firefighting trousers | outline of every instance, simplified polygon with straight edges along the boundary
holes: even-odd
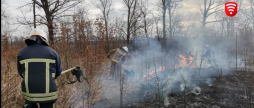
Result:
[[[112,62],[111,61],[111,66],[110,75],[113,77],[119,77],[119,76],[121,69],[121,64],[120,63]]]
[[[52,102],[50,103],[39,103],[40,107],[41,108],[56,108],[55,105],[56,104]],[[38,108],[37,104],[35,103],[27,103],[22,107],[25,108]]]

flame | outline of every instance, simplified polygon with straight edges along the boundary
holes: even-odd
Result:
[[[147,78],[150,79],[154,77],[155,77],[155,72],[165,71],[163,70],[165,70],[165,66],[161,66],[155,71],[153,71],[148,74],[143,76],[143,78]]]
[[[177,69],[181,67],[190,67],[195,68],[195,65],[193,63],[193,58],[194,57],[190,56],[187,58],[180,54],[179,55],[180,59],[179,64],[174,66],[174,69]],[[152,71],[148,74],[144,75],[143,78],[145,78],[150,79],[155,77],[155,72],[160,72],[166,70],[165,66],[160,66],[156,71]],[[168,69],[172,69],[172,68],[170,65],[166,67],[168,67]]]
[[[193,61],[193,57],[191,56],[189,56],[189,61],[192,62]]]
[[[193,63],[193,57],[191,56],[189,56],[189,61],[188,65],[193,68],[195,68],[195,65]]]
[[[186,67],[187,66],[187,62],[186,58],[182,55],[179,55],[180,59],[181,57],[180,64],[179,66],[182,67]]]

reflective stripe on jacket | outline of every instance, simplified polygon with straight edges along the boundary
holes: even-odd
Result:
[[[117,63],[120,63],[121,60],[126,54],[124,51],[118,48],[117,49],[112,58],[111,61],[113,61]]]
[[[24,78],[21,84],[22,88],[22,94],[26,101],[34,103],[40,103],[56,101],[58,97],[57,91],[57,87],[55,83],[55,78],[56,78],[61,75],[61,70],[59,69],[61,64],[60,58],[57,52],[49,47],[41,44],[34,44],[24,48],[19,52],[17,65],[20,76]]]

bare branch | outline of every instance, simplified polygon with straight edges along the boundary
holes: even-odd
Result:
[[[225,9],[219,9],[221,10],[217,10],[212,12],[208,14],[207,15],[208,18],[210,15],[220,11],[223,11]]]
[[[18,9],[22,8],[26,6],[32,5],[34,3],[30,3],[26,4],[17,8]]]
[[[216,20],[214,21],[210,21],[206,22],[206,24],[216,22],[220,22],[224,20]]]
[[[55,19],[63,17],[61,14],[65,12],[74,7],[83,1],[85,0],[35,0],[36,7],[40,9],[41,7],[44,10],[45,14],[45,16],[37,15],[35,16],[39,16],[41,20],[36,22],[37,23],[45,25],[47,25],[49,32],[49,39],[52,45],[53,43],[54,45],[54,31],[53,33],[54,26],[53,24]],[[25,25],[29,25],[30,26],[31,22],[30,22],[25,18],[24,17],[24,21],[20,21],[18,18],[18,22]],[[32,2],[20,7],[18,8],[21,8],[27,6],[32,6],[33,3]],[[22,12],[23,16],[25,15]]]
[[[123,32],[123,33],[127,35],[127,33],[121,28],[116,28],[118,29]]]

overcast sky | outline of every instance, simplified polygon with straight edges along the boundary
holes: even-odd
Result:
[[[198,6],[200,0],[183,0],[181,4],[178,8],[177,12],[180,14],[185,14],[187,15],[192,14],[192,16],[196,17],[196,16],[200,17],[196,20],[200,20],[202,17],[200,12],[199,5]],[[16,16],[23,16],[20,10],[18,7],[22,6],[32,1],[30,0],[5,0],[5,1],[7,5],[4,6],[7,8],[5,8],[12,17],[18,19],[16,18],[20,18]],[[94,0],[85,0],[85,1],[82,5],[89,10],[90,15],[89,18],[91,19],[95,19],[101,16],[101,14],[100,10],[94,7],[91,3],[91,1],[96,1]],[[125,13],[127,12],[123,11],[125,7],[123,3],[123,0],[115,0],[114,4],[112,6],[114,10],[111,14],[113,16],[121,16]],[[158,9],[156,5],[160,0],[148,0],[150,5],[149,9],[153,14],[160,13],[156,10]],[[32,11],[28,12],[25,12],[24,14],[28,20],[33,20],[33,15]],[[36,14],[44,15],[44,12],[41,10],[36,9]],[[208,20],[212,20],[216,19],[212,16],[213,17],[209,17]],[[15,27],[19,26],[17,25],[13,26]],[[23,29],[21,28],[17,29],[19,30]],[[24,8],[23,9],[24,11]]]
[[[17,8],[20,7],[32,1],[30,0],[7,0],[4,2],[6,2],[8,6],[7,7],[8,13],[9,13],[15,16],[16,15],[22,15],[20,11],[21,10]],[[181,7],[179,7],[179,11],[184,12],[192,12],[199,11],[198,9],[198,5],[192,1],[195,1],[193,0],[184,0],[182,3]],[[100,14],[100,10],[94,7],[90,2],[94,0],[84,0],[86,1],[82,4],[85,6],[88,6],[88,8],[93,18],[99,15]],[[115,0],[114,4],[112,6],[114,10],[114,13],[120,13],[120,11],[124,9],[124,5],[122,0]],[[150,9],[151,11],[155,11],[157,10],[155,5],[157,5],[158,0],[148,0],[151,5]],[[26,13],[26,16],[31,16],[32,18],[32,12],[28,12],[30,13]],[[40,12],[37,8],[36,12],[37,14],[39,13],[44,14]]]
[[[32,1],[30,0],[5,0],[5,1],[8,5],[8,7],[7,7],[10,12],[14,14],[18,14],[20,13],[18,7],[22,6]],[[183,0],[182,5],[179,9],[181,10],[179,11],[198,11],[198,6],[196,2],[196,0]],[[115,0],[115,2],[113,6],[116,11],[119,10],[123,9],[124,8],[124,4],[123,4],[122,0]],[[83,3],[86,7],[86,4],[90,4],[88,5],[91,9],[89,10],[94,10],[95,14],[98,14],[99,12],[99,10],[94,8],[90,3],[94,0],[85,0],[85,2]],[[148,0],[150,4],[155,5],[156,5],[157,2],[161,0]]]
[[[11,16],[15,18],[18,16],[23,16],[19,8],[20,7],[32,1],[30,0],[5,0],[6,4],[7,3],[6,7],[8,8],[5,8]],[[193,0],[184,0],[182,3],[182,4],[178,11],[182,13],[197,12],[199,11],[196,3],[193,2]],[[88,8],[90,15],[89,17],[92,19],[94,19],[100,16],[101,14],[100,10],[94,7],[90,2],[94,0],[85,0],[85,2],[81,5],[87,6],[84,8]],[[112,6],[114,10],[111,14],[112,15],[119,15],[126,13],[122,10],[125,8],[122,0],[115,0],[114,4]],[[157,6],[156,6],[159,0],[148,0],[150,4],[150,6],[149,10],[153,12],[154,14],[158,13],[157,8]],[[23,14],[26,16],[27,20],[28,19],[32,20],[33,16],[33,12],[31,11]],[[44,15],[44,12],[37,9],[36,10],[36,14]],[[24,8],[21,9],[24,10]]]

